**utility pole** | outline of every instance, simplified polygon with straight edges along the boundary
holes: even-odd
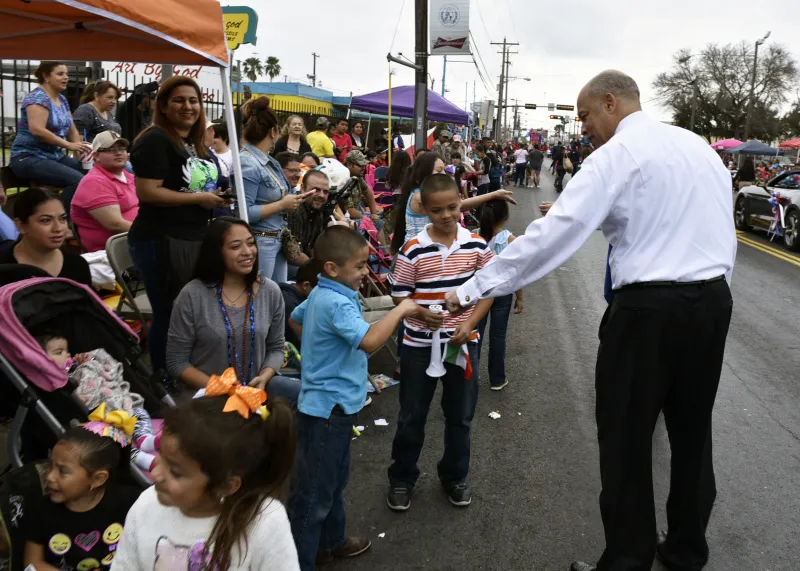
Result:
[[[427,96],[428,54],[428,0],[415,0],[415,11],[416,15],[415,26],[415,146],[417,150],[427,147]]]
[[[497,118],[495,124],[495,130],[494,137],[499,143],[501,140],[501,125],[503,121],[503,113],[505,105],[504,97],[507,95],[507,59],[509,46],[520,45],[517,43],[508,43],[505,36],[502,43],[492,41],[491,45],[502,45],[503,51],[497,53],[502,53],[500,82],[498,92],[498,101]]]
[[[768,31],[764,37],[755,42],[755,47],[753,69],[752,74],[750,95],[749,99],[748,106],[744,136],[745,142],[749,139],[751,127],[751,119],[755,95],[755,85],[757,73],[757,66],[758,50],[759,46],[765,43],[771,32]]]
[[[519,128],[519,117],[518,112],[519,108],[518,104],[518,100],[515,99],[514,114],[513,129],[513,136],[512,138],[516,139],[516,135]]]
[[[312,51],[313,63],[313,70],[311,75],[307,76],[308,78],[312,80],[312,86],[315,87],[316,85],[316,80],[317,76],[316,71],[316,61],[320,56]]]
[[[447,55],[443,55],[443,69],[441,87],[441,96],[444,97],[446,90],[446,83],[447,61]]]

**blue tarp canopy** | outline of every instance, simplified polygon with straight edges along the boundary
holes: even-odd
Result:
[[[779,149],[767,145],[755,139],[752,139],[740,145],[727,150],[725,152],[733,154],[760,155],[775,155],[779,154]]]

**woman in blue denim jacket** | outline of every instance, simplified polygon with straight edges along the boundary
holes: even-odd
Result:
[[[279,163],[268,154],[279,136],[278,120],[266,97],[260,97],[247,103],[243,108],[243,137],[245,141],[241,155],[241,163],[248,218],[257,242],[259,253],[259,271],[262,276],[278,283],[286,282],[288,268],[281,240],[281,233],[286,227],[286,213],[300,205],[305,195],[291,194],[289,184]]]

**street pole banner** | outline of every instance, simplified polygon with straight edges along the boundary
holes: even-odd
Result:
[[[469,35],[469,0],[430,0],[430,51],[430,55],[470,54]]]

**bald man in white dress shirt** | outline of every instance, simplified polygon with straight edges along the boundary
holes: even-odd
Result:
[[[729,285],[736,249],[729,174],[712,149],[698,136],[686,130],[658,122],[641,112],[637,83],[621,72],[608,70],[591,79],[578,96],[578,112],[584,131],[596,148],[545,217],[536,220],[489,265],[447,298],[448,310],[456,312],[481,298],[504,296],[543,277],[568,260],[599,226],[610,243],[609,264],[613,298],[600,324],[600,344],[596,368],[596,408],[602,487],[600,505],[607,546],[596,566],[577,561],[569,568],[573,571],[650,571],[656,554],[671,571],[697,571],[705,565],[709,556],[705,533],[716,493],[711,453],[711,418],[722,366],[723,353],[733,305]],[[667,534],[657,532],[652,481],[652,435],[658,415],[663,410],[672,450],[670,495],[667,504]]]

